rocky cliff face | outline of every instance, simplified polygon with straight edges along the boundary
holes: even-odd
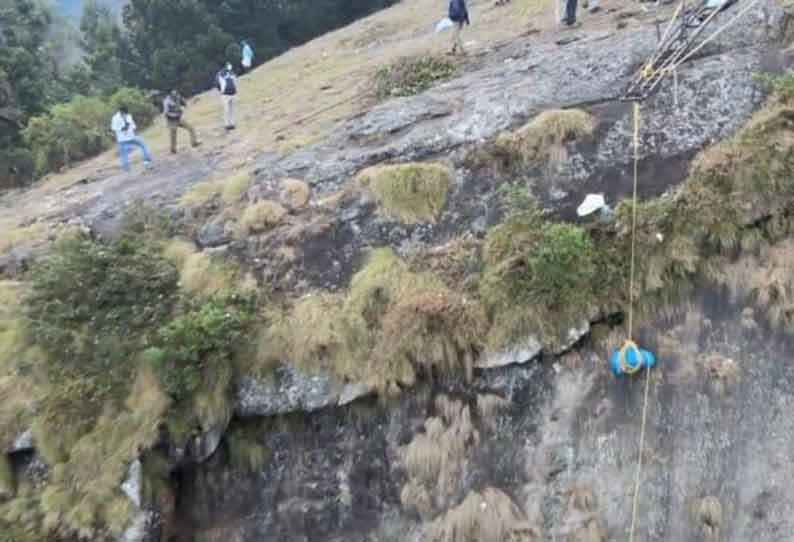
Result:
[[[617,379],[607,369],[604,349],[588,340],[574,352],[542,363],[487,371],[471,385],[448,381],[425,386],[397,402],[383,404],[370,399],[344,408],[331,407],[312,414],[288,417],[261,424],[256,437],[268,449],[269,459],[254,473],[232,468],[223,449],[202,466],[184,471],[179,480],[179,515],[197,540],[284,540],[373,541],[422,540],[422,532],[440,522],[456,523],[451,513],[468,495],[485,495],[489,489],[504,493],[518,509],[514,532],[527,534],[524,540],[607,541],[627,538],[630,523],[644,385],[643,378]],[[720,293],[699,295],[682,313],[643,332],[644,343],[659,353],[662,366],[651,375],[646,442],[638,515],[638,541],[707,541],[784,540],[793,527],[791,477],[786,461],[794,433],[789,412],[794,374],[788,365],[792,344],[757,324]],[[423,450],[426,466],[437,476],[425,481],[413,463],[421,439],[434,450]],[[485,498],[466,517],[467,524],[488,521],[493,501]],[[428,500],[406,498],[405,489],[419,480],[429,494]]]
[[[268,450],[268,459],[254,471],[235,469],[224,446],[205,463],[179,472],[177,513],[184,530],[200,540],[388,541],[393,540],[557,540],[594,542],[627,538],[631,517],[643,395],[643,378],[616,379],[607,371],[605,345],[587,337],[571,352],[531,363],[481,371],[473,383],[428,381],[395,402],[364,399],[340,408],[338,385],[286,379],[288,414],[258,422],[255,439]],[[470,150],[548,108],[585,107],[598,121],[593,137],[566,146],[566,159],[552,169],[523,169],[520,175],[533,181],[536,195],[560,216],[569,217],[585,192],[602,191],[613,201],[626,197],[631,187],[631,106],[615,99],[627,77],[652,50],[656,37],[651,28],[626,34],[585,33],[580,40],[564,46],[515,43],[489,55],[482,68],[414,98],[392,101],[342,125],[334,139],[290,156],[261,157],[255,190],[273,190],[281,177],[302,177],[321,193],[334,191],[362,168],[383,162],[446,158],[456,165],[455,193],[437,226],[404,227],[379,217],[367,202],[351,200],[326,231],[333,232],[299,245],[307,255],[301,276],[315,286],[333,286],[346,281],[364,249],[374,244],[440,244],[454,234],[481,229],[498,220],[494,199],[500,173],[468,166]],[[786,406],[790,401],[789,341],[756,321],[751,305],[733,303],[724,291],[703,291],[669,317],[642,329],[643,342],[660,354],[661,367],[650,376],[648,428],[639,498],[637,540],[653,541],[704,541],[783,540],[792,527],[785,454],[792,444]],[[642,106],[641,196],[656,196],[685,179],[695,152],[736,132],[765,97],[753,79],[757,72],[778,69],[788,61],[779,48],[785,17],[773,4],[767,4],[679,73],[677,97],[671,84]],[[255,394],[249,386],[242,391],[240,418],[279,412],[249,407]],[[527,362],[543,350],[539,345],[503,359],[507,362]],[[256,244],[249,240],[247,251],[256,254]],[[589,332],[586,326],[572,341]]]
[[[596,542],[626,538],[630,526],[645,377],[617,379],[609,373],[605,358],[617,341],[601,314],[582,314],[582,325],[553,348],[534,335],[508,351],[484,356],[472,381],[425,376],[396,400],[373,396],[371,388],[326,374],[306,375],[287,362],[268,380],[246,377],[239,382],[233,419],[168,450],[171,470],[169,502],[143,504],[134,462],[124,488],[139,512],[126,540],[231,541],[419,541],[518,540]],[[53,205],[53,219],[79,223],[99,235],[113,235],[129,202],[146,197],[178,218],[200,220],[196,243],[217,257],[235,257],[256,271],[259,280],[297,294],[316,288],[344,289],[369,248],[388,245],[403,253],[437,248],[462,235],[480,236],[501,219],[497,188],[509,180],[524,179],[542,204],[557,217],[570,220],[584,193],[603,192],[611,203],[630,195],[633,161],[631,105],[616,99],[627,80],[654,48],[656,37],[652,24],[619,31],[581,31],[563,44],[524,38],[486,53],[463,75],[418,96],[385,102],[362,116],[342,122],[332,138],[294,153],[260,155],[248,199],[278,198],[285,177],[308,182],[318,197],[339,192],[364,168],[381,164],[433,160],[451,164],[452,190],[436,224],[405,225],[382,215],[372,201],[359,193],[345,194],[336,207],[311,206],[300,211],[302,220],[261,235],[229,236],[217,216],[189,217],[174,204],[189,186],[205,176],[213,164],[188,163],[178,176],[159,172],[131,186],[118,176],[69,189]],[[752,298],[701,285],[696,295],[642,328],[641,341],[660,355],[660,367],[651,374],[637,536],[639,541],[784,541],[794,526],[787,454],[793,444],[787,405],[791,403],[790,339],[767,327]],[[642,104],[640,196],[657,197],[685,180],[696,152],[737,132],[767,96],[754,75],[787,67],[789,16],[774,1],[760,2],[747,17],[680,70],[677,91],[668,81],[657,96]],[[476,153],[547,109],[584,109],[595,121],[593,133],[562,145],[563,159],[506,169],[477,162]],[[45,470],[26,441],[11,453],[20,476],[34,480]],[[287,245],[292,255],[287,265],[275,252]],[[0,267],[9,270],[19,263],[12,254]]]

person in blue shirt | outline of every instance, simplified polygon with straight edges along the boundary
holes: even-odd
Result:
[[[241,62],[244,72],[249,71],[252,67],[254,55],[253,49],[247,41],[243,40],[241,43],[241,47],[242,57]]]

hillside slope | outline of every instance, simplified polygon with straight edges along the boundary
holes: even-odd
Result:
[[[628,291],[631,195],[635,162],[633,105],[619,100],[620,90],[656,46],[655,20],[668,18],[674,6],[652,11],[614,0],[574,31],[558,31],[550,7],[514,0],[504,7],[473,1],[473,25],[465,34],[470,54],[455,64],[452,76],[415,95],[377,100],[371,89],[374,72],[405,55],[421,60],[445,50],[450,36],[433,34],[439,3],[427,0],[409,0],[288,53],[241,79],[239,130],[225,135],[218,125],[218,98],[212,93],[198,97],[187,112],[203,134],[204,147],[167,157],[161,125],[144,133],[158,155],[153,172],[122,174],[111,152],[25,190],[2,195],[0,340],[8,346],[0,357],[0,442],[7,452],[0,463],[0,522],[16,541],[65,540],[310,540],[553,541],[604,542],[628,535],[636,458],[645,458],[637,540],[776,541],[793,527],[784,457],[791,445],[786,418],[790,372],[779,360],[790,356],[791,306],[792,96],[790,75],[765,84],[756,75],[790,68],[790,14],[773,0],[760,1],[744,20],[705,49],[640,107],[637,296]],[[647,448],[637,449],[644,380],[613,378],[604,359],[625,338],[628,307],[637,308],[637,336],[663,360],[651,375]],[[612,222],[576,221],[574,209],[589,192],[602,192],[617,211]]]

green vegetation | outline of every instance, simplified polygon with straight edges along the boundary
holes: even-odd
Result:
[[[154,444],[166,427],[174,443],[183,442],[195,428],[209,428],[228,421],[236,352],[248,344],[245,335],[256,306],[249,295],[238,294],[231,278],[218,289],[180,287],[180,274],[196,255],[188,244],[165,243],[162,235],[170,229],[167,221],[149,212],[135,212],[119,240],[103,244],[77,234],[58,241],[49,257],[33,268],[27,284],[0,282],[3,301],[0,328],[3,404],[0,410],[0,434],[6,442],[31,422],[38,451],[51,468],[49,479],[41,489],[18,488],[15,498],[0,505],[0,530],[21,520],[31,540],[43,540],[55,532],[103,541],[125,529],[132,507],[119,488],[130,462]],[[18,300],[21,292],[27,292],[21,305]]]
[[[481,339],[485,330],[485,315],[478,303],[452,291],[432,275],[415,273],[389,249],[378,249],[371,254],[365,267],[354,276],[350,289],[345,295],[317,294],[304,298],[287,314],[275,319],[264,343],[269,346],[268,354],[275,356],[277,360],[291,359],[307,370],[326,369],[351,380],[366,382],[382,390],[394,389],[394,385],[413,384],[417,371],[463,372],[469,374],[481,347]]]
[[[262,200],[248,206],[243,213],[237,225],[237,228],[235,233],[238,238],[242,239],[252,234],[261,233],[273,228],[280,223],[287,213],[286,209],[278,203],[270,200]]]
[[[45,114],[31,118],[22,135],[32,155],[37,173],[41,175],[95,155],[109,147],[114,141],[110,127],[110,120],[119,105],[126,105],[129,109],[140,129],[152,122],[157,112],[142,92],[131,89],[120,89],[108,100],[98,97],[77,96],[69,102],[55,105]]]
[[[443,209],[452,179],[452,173],[449,168],[441,164],[410,163],[384,166],[377,166],[363,170],[358,176],[359,182],[370,189],[386,215],[407,224],[414,224],[424,222],[435,222]]]
[[[488,144],[471,152],[466,159],[468,165],[475,169],[492,168],[504,173],[511,173],[520,168],[543,165],[548,162],[558,163],[564,161],[566,154],[564,144],[569,141],[591,135],[595,127],[595,121],[589,113],[576,109],[566,109],[564,110],[548,110],[539,114],[527,124],[514,132],[504,133]]]
[[[37,0],[12,0],[0,4],[0,44],[0,189],[27,184],[39,175],[59,169],[107,148],[107,119],[102,122],[102,131],[94,131],[93,119],[100,119],[113,94],[124,87],[165,90],[178,89],[187,94],[207,90],[224,59],[232,62],[239,71],[240,39],[248,39],[255,50],[255,63],[259,64],[315,37],[392,4],[396,0],[298,0],[288,3],[268,2],[265,9],[255,9],[243,0],[228,0],[222,4],[207,0],[139,0],[124,2],[123,18],[98,0],[86,1],[78,30],[71,21],[57,15],[54,3]],[[135,119],[140,127],[146,126],[145,114]],[[74,130],[86,130],[84,137]],[[39,117],[31,128],[30,120]]]
[[[240,171],[223,181],[223,185],[221,195],[222,199],[225,204],[230,205],[237,203],[247,191],[251,184],[251,175],[246,171]]]
[[[256,472],[265,464],[269,457],[269,451],[262,441],[262,435],[267,428],[259,420],[235,420],[224,435],[230,463],[234,467],[249,472]]]
[[[443,57],[434,56],[403,57],[386,66],[379,68],[374,75],[373,84],[376,97],[381,100],[393,97],[403,97],[418,94],[428,89],[435,83],[451,78],[455,72],[455,64]]]

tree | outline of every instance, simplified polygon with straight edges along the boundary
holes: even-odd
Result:
[[[80,29],[82,34],[81,45],[84,55],[83,61],[87,70],[91,83],[88,93],[108,95],[123,85],[121,65],[124,39],[120,28],[113,13],[109,8],[95,0],[89,0],[84,9],[80,24]]]
[[[132,62],[136,65],[131,83],[137,86],[163,90],[179,88],[189,92],[194,92],[208,88],[213,75],[224,60],[224,50],[233,38],[221,28],[216,16],[199,0],[131,0],[124,8],[123,17],[130,39]]]

